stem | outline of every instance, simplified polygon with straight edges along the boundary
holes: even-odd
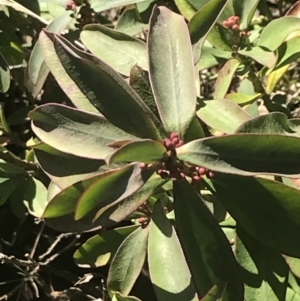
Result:
[[[262,94],[262,98],[264,102],[265,107],[267,108],[269,112],[272,111],[272,103],[270,97],[267,93],[260,80],[257,76],[255,72],[251,66],[249,66],[249,69],[248,78],[252,83],[256,92]]]

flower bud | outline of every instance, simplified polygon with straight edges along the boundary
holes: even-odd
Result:
[[[179,135],[177,133],[173,132],[170,134],[170,139],[173,140],[175,138],[179,138]]]
[[[209,180],[210,179],[214,177],[214,173],[212,171],[208,171],[206,174],[206,176]]]
[[[184,141],[182,140],[180,140],[176,145],[176,147],[180,147],[180,146],[184,145]]]
[[[205,175],[207,171],[206,170],[204,167],[198,167],[198,174],[201,175]]]
[[[232,30],[234,31],[238,31],[239,29],[239,25],[235,24],[232,26]]]
[[[164,141],[164,146],[169,150],[175,149],[173,148],[175,147],[173,143],[170,139],[166,138]]]
[[[227,28],[228,26],[228,21],[224,21],[223,20],[222,25]]]

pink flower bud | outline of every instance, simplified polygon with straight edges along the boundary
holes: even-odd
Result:
[[[238,31],[239,29],[239,25],[235,24],[232,26],[232,30],[234,31]]]
[[[177,133],[173,132],[170,134],[170,139],[173,140],[175,138],[179,138],[179,135]]]
[[[206,173],[206,177],[209,179],[213,178],[214,177],[214,173],[211,171],[210,171]]]
[[[205,175],[206,173],[206,169],[203,167],[199,167],[198,172],[199,175]]]
[[[182,140],[180,140],[176,145],[176,147],[180,147],[180,146],[184,145],[184,141]]]
[[[223,20],[222,25],[227,28],[229,25],[228,26],[228,21],[224,21]]]
[[[164,146],[169,150],[175,149],[173,148],[175,147],[172,141],[168,138],[164,139]]]

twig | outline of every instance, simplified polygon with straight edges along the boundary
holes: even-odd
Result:
[[[37,235],[35,240],[34,244],[30,253],[30,258],[33,258],[34,255],[38,244],[41,236],[43,232],[45,227],[45,223],[42,223],[40,230]]]
[[[50,254],[56,246],[63,238],[67,238],[74,235],[74,233],[63,233],[59,235],[51,245],[45,253],[39,256],[39,260],[43,260],[46,256]]]
[[[54,254],[50,257],[44,262],[41,262],[40,265],[47,265],[54,260],[59,256],[61,255],[75,245],[77,241],[80,237],[79,233],[78,235],[76,235],[74,239],[65,247],[56,253]]]
[[[11,154],[0,151],[0,159],[2,159],[7,162],[15,165],[19,167],[23,168],[27,171],[36,171],[38,168],[37,164],[24,161],[18,158],[11,155]]]

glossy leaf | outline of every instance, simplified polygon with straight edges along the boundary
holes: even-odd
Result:
[[[49,69],[46,64],[44,58],[43,53],[39,41],[37,41],[34,46],[33,50],[32,50],[28,64],[28,74],[32,84],[37,88],[33,89],[34,93],[34,98],[39,93],[49,73]],[[50,32],[59,33],[74,19],[70,15],[70,11],[66,11],[60,15],[51,22],[45,29]]]
[[[152,175],[153,171],[145,169],[140,170],[139,164],[132,164],[110,173],[109,172],[100,180],[89,185],[81,195],[76,204],[75,216],[75,220],[79,220],[93,210],[98,210],[111,203],[120,201],[128,197],[144,185],[144,184],[149,178]]]
[[[86,189],[87,189],[94,183],[101,182],[103,179],[112,177],[114,175],[118,175],[123,173],[128,170],[133,169],[133,165],[129,165],[131,166],[127,166],[103,172],[102,173],[75,183],[72,185],[64,189],[53,198],[48,204],[42,217],[48,218],[61,216],[66,215],[75,211],[76,204],[79,199]]]
[[[226,133],[230,134],[234,132],[242,123],[251,119],[251,116],[242,109],[236,104],[231,101],[224,99],[218,99],[214,100],[200,101],[200,108],[197,112],[197,116],[204,122],[209,126],[216,130]]]
[[[73,46],[65,39],[48,33],[43,33],[40,38],[47,43],[43,47],[45,57],[48,52],[46,46],[52,47],[55,53],[48,53],[57,58],[61,66],[51,62],[50,58],[47,64],[60,84],[72,101],[76,100],[76,102],[83,103],[85,107],[88,102],[80,97],[77,100],[77,93],[79,89],[81,94],[87,95],[89,107],[92,103],[92,105],[104,115],[109,122],[127,132],[142,138],[147,138],[160,139],[155,125],[149,116],[151,112],[137,95],[117,72],[96,58],[80,51]],[[66,73],[69,78],[69,80],[64,77],[61,72]],[[69,95],[74,91],[73,98]],[[51,65],[55,71],[51,70]],[[50,43],[48,43],[51,37]]]
[[[56,185],[63,189],[73,184],[82,180],[93,176],[100,173],[105,161],[101,160],[89,159],[75,156],[63,153],[56,150],[50,147],[45,145],[42,149],[35,148],[34,153],[39,165],[42,169]]]
[[[182,16],[176,14],[164,7],[154,8],[150,22],[150,27],[148,39],[149,63],[150,79],[154,95],[162,122],[167,133],[176,132],[179,136],[183,137],[195,114],[196,102],[196,93],[194,71],[192,57],[192,52],[187,27]]]
[[[9,67],[2,54],[0,54],[0,93],[6,93],[8,90],[10,86],[10,72]]]
[[[80,37],[85,46],[97,57],[112,67],[123,75],[129,76],[132,67],[137,64],[144,69],[148,70],[148,61],[146,45],[145,43],[139,40],[125,34],[100,25],[93,24],[85,26],[83,31],[81,32]]]
[[[262,244],[250,236],[244,231],[238,227],[237,230],[238,235],[236,240],[235,251],[236,257],[238,262],[242,267],[241,271],[243,280],[245,285],[245,298],[247,301],[266,300],[285,300],[288,272],[288,267],[281,254],[277,251]]]
[[[296,31],[300,30],[300,19],[296,17],[290,16],[286,16],[288,17],[282,17],[274,20],[269,23],[263,30],[258,41],[258,45],[262,47],[264,47],[272,51],[274,51],[284,42],[288,35]],[[276,32],[277,34],[275,35],[272,33]]]
[[[201,50],[205,40],[208,34],[215,24],[222,13],[228,2],[228,0],[211,0],[203,6],[199,10],[192,18],[188,26],[191,37],[191,41],[193,46],[194,59],[194,63],[197,64],[201,56]]]
[[[240,64],[240,61],[236,59],[229,59],[218,73],[217,81],[216,82],[215,87],[214,98],[217,99],[223,99],[227,93],[236,71]]]
[[[21,181],[21,178],[19,177],[13,177],[9,179],[0,183],[0,206],[4,205],[5,203],[8,199],[13,193],[17,188]]]
[[[186,180],[179,182],[173,182],[174,190],[174,205],[177,229],[178,229],[178,235],[194,280],[198,295],[200,298],[204,297],[215,284],[220,283],[227,283],[224,299],[230,301],[243,301],[243,284],[240,277],[239,268],[236,262],[229,243],[226,237],[211,213],[195,190]]]
[[[295,61],[300,57],[299,42],[299,37],[295,37],[295,38],[290,39],[282,44],[278,49],[278,59],[277,61],[275,70],[282,68],[282,67]]]
[[[108,146],[110,144],[120,140],[136,140],[136,137],[129,134],[112,125],[103,116],[85,112],[80,110],[56,104],[49,104],[40,106],[28,114],[33,121],[32,128],[35,133],[42,141],[59,150],[76,156],[94,159],[103,159],[114,152],[114,149]]]
[[[179,158],[199,166],[218,172],[248,176],[258,174],[268,174],[287,175],[290,177],[299,177],[300,172],[300,168],[297,163],[299,159],[300,139],[296,137],[277,135],[255,134],[236,134],[226,136],[201,139],[186,144],[176,150]]]
[[[116,253],[111,263],[109,271],[107,278],[107,287],[110,294],[112,294],[115,292],[119,292],[125,296],[129,294],[139,275],[141,271],[145,261],[147,249],[148,242],[149,226],[147,227],[140,227],[133,232],[128,236],[125,239],[121,244]]]
[[[103,215],[109,219],[115,222],[120,222],[131,214],[136,210],[144,203],[155,193],[159,190],[159,188],[169,181],[168,179],[163,179],[155,174],[141,187],[141,188],[131,195],[123,200],[114,202],[100,209],[95,216],[93,220],[96,220]]]
[[[130,226],[126,227],[118,228],[111,230],[102,232],[90,238],[82,245],[77,249],[73,256],[75,262],[79,267],[86,268],[94,268],[104,266],[110,262],[114,256],[117,250],[124,239],[135,230],[136,230],[138,226]]]
[[[170,222],[165,215],[161,203],[158,201],[154,206],[152,218],[150,226],[148,249],[148,260],[150,276],[158,301],[167,301],[198,300],[192,280],[190,272],[187,264],[180,244],[175,231]]]
[[[287,290],[286,298],[285,301],[300,301],[300,294],[296,293],[295,291],[288,287]]]
[[[241,177],[233,175],[216,174],[212,181],[215,195],[234,219],[236,220],[238,225],[249,234],[260,242],[277,250],[281,253],[291,256],[296,257],[300,256],[300,246],[297,234],[300,230],[300,223],[299,219],[300,205],[299,200],[300,194],[299,190],[285,185],[279,182],[262,178],[245,177]]]
[[[128,143],[116,151],[109,157],[108,162],[109,164],[113,163],[122,162],[140,162],[149,163],[157,161],[162,159],[166,153],[166,148],[160,143],[156,141],[152,140],[142,140]]]

